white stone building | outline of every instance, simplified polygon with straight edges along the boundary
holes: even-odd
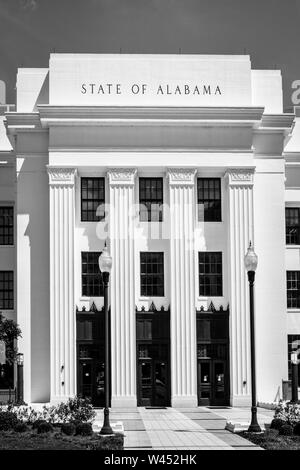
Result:
[[[111,402],[114,407],[156,406],[243,405],[250,403],[251,384],[248,283],[244,265],[244,255],[251,240],[259,257],[255,288],[257,386],[258,402],[272,402],[282,397],[282,383],[288,380],[288,347],[300,337],[300,116],[283,112],[281,72],[276,70],[252,70],[250,56],[51,54],[48,69],[18,69],[16,111],[6,113],[1,132],[0,171],[0,308],[5,316],[17,320],[23,332],[17,348],[24,354],[24,397],[26,402],[56,402],[78,394],[89,397],[100,406],[103,399],[103,371],[104,353],[102,284],[97,265],[106,238],[114,261],[110,282],[111,316]],[[0,389],[15,385],[13,369],[2,365]]]

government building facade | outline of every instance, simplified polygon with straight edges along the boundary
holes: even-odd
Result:
[[[300,113],[297,108],[288,114],[283,111],[281,72],[276,70],[252,70],[250,56],[83,54],[51,54],[48,68],[17,70],[16,108],[2,108],[0,146],[0,310],[5,317],[16,320],[23,332],[17,347],[24,356],[24,398],[27,403],[56,403],[76,395],[90,398],[95,405],[103,406],[104,366],[104,326],[103,289],[98,260],[106,240],[113,262],[110,284],[110,322],[111,406],[125,408],[144,406],[156,407],[243,406],[251,403],[251,372],[248,280],[243,258],[251,241],[259,258],[255,286],[255,346],[257,365],[257,393],[259,403],[271,403],[282,398],[285,385],[290,378],[290,354],[300,340]],[[1,361],[0,389],[14,388],[16,383],[15,367]]]

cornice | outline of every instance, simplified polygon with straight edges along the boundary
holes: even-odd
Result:
[[[126,106],[114,107],[88,106],[62,106],[40,105],[38,108],[40,114],[41,126],[46,127],[53,125],[110,125],[146,125],[150,124],[171,125],[179,125],[183,123],[189,123],[189,125],[221,125],[252,126],[261,120],[264,108],[260,107],[161,107],[130,107]]]
[[[15,135],[19,131],[41,131],[42,129],[40,120],[40,116],[38,112],[26,113],[13,112],[5,113],[5,119],[6,117],[5,123],[8,135]]]

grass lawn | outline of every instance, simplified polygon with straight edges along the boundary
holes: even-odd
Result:
[[[110,437],[104,437],[95,433],[91,436],[67,436],[62,434],[60,430],[55,430],[54,432],[43,434],[38,434],[34,429],[23,433],[19,433],[12,431],[0,431],[0,450],[123,450],[123,436],[117,435]]]
[[[300,450],[300,436],[281,436],[277,430],[267,429],[264,433],[260,434],[244,432],[238,434],[247,439],[253,443],[267,450]]]

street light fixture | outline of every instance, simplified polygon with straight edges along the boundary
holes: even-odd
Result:
[[[21,352],[16,355],[17,369],[17,404],[19,405],[23,405],[24,403],[24,393],[23,378],[23,374],[24,356]]]
[[[102,253],[99,258],[99,267],[102,274],[102,278],[104,289],[104,301],[105,323],[105,372],[104,381],[105,397],[104,420],[103,425],[100,434],[105,435],[113,434],[113,431],[110,425],[109,414],[109,399],[110,395],[109,384],[110,371],[109,358],[109,347],[110,343],[109,336],[109,328],[108,305],[108,294],[109,276],[111,271],[112,265],[112,258],[108,250],[105,241],[105,245]]]
[[[254,290],[255,272],[257,268],[258,262],[258,258],[250,241],[249,247],[245,256],[245,267],[248,275],[250,300],[250,328],[251,350],[251,386],[252,396],[251,419],[251,423],[248,429],[248,432],[261,432],[261,429],[258,423],[257,416],[256,384],[256,375],[255,352],[255,329],[254,306]]]
[[[291,403],[299,403],[298,398],[298,366],[299,362],[298,357],[298,352],[294,350],[291,354],[292,375],[292,396]]]

